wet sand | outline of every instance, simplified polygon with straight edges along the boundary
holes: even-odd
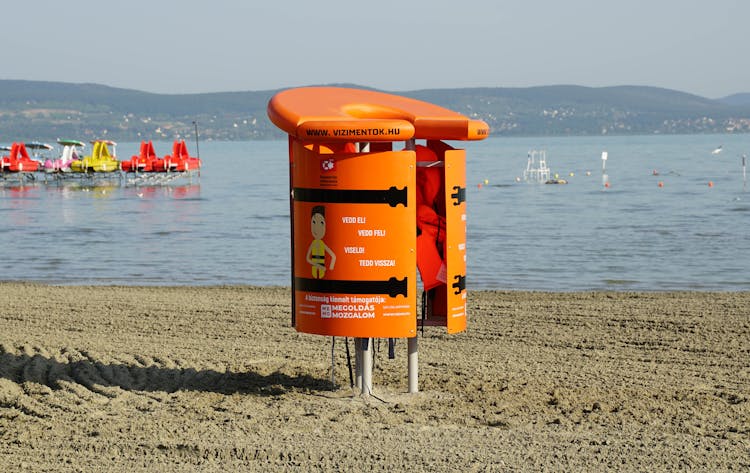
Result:
[[[350,387],[344,339],[337,339],[334,351],[336,386],[331,385],[331,338],[297,333],[289,325],[289,289],[245,287],[63,287],[3,282],[0,286],[0,471],[169,472],[204,471],[677,471],[748,471],[750,465],[750,292],[607,293],[469,292],[469,330],[456,336],[430,326],[420,338],[420,393],[406,394],[406,340],[398,340],[395,360],[388,360],[385,340],[376,354],[372,396],[364,397]]]

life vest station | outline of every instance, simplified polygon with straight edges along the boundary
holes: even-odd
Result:
[[[408,391],[418,391],[418,355],[417,330],[419,326],[445,326],[449,334],[466,330],[466,193],[465,150],[452,148],[445,140],[480,140],[489,136],[488,124],[426,102],[375,91],[334,87],[305,87],[281,91],[269,101],[267,112],[272,122],[289,136],[292,324],[298,332],[355,338],[355,384],[365,395],[372,392],[372,338],[408,338]],[[421,309],[418,317],[418,286],[421,290]]]

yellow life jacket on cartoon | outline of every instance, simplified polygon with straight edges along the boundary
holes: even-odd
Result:
[[[325,245],[322,240],[313,240],[311,244],[311,259],[313,263],[321,265],[323,267],[319,267],[315,265],[312,266],[312,273],[313,277],[318,278],[322,278],[325,273]]]

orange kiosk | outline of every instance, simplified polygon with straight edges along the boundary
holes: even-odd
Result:
[[[407,338],[409,342],[409,392],[417,392],[417,325],[445,326],[450,334],[466,329],[466,254],[465,151],[451,147],[442,140],[482,140],[490,134],[486,123],[429,103],[390,94],[366,90],[334,87],[306,87],[281,91],[269,101],[267,112],[272,122],[289,135],[292,290],[292,325],[300,332],[324,335],[355,337],[357,382],[363,393],[371,393],[371,338]],[[421,319],[417,309],[417,272],[423,289]]]

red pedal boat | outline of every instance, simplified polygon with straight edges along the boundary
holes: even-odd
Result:
[[[180,172],[191,171],[200,169],[202,163],[199,158],[190,156],[186,144],[184,140],[174,140],[172,155],[167,155],[162,159],[157,159],[154,163],[153,167],[155,172]]]
[[[151,140],[141,142],[139,156],[133,156],[129,161],[121,161],[121,169],[125,172],[154,172],[154,165],[158,160]]]
[[[24,143],[20,143],[14,142],[11,148],[10,155],[2,157],[0,161],[0,168],[1,172],[10,172],[14,173],[25,172],[34,172],[38,170],[40,165],[39,161],[32,160],[29,156]]]

